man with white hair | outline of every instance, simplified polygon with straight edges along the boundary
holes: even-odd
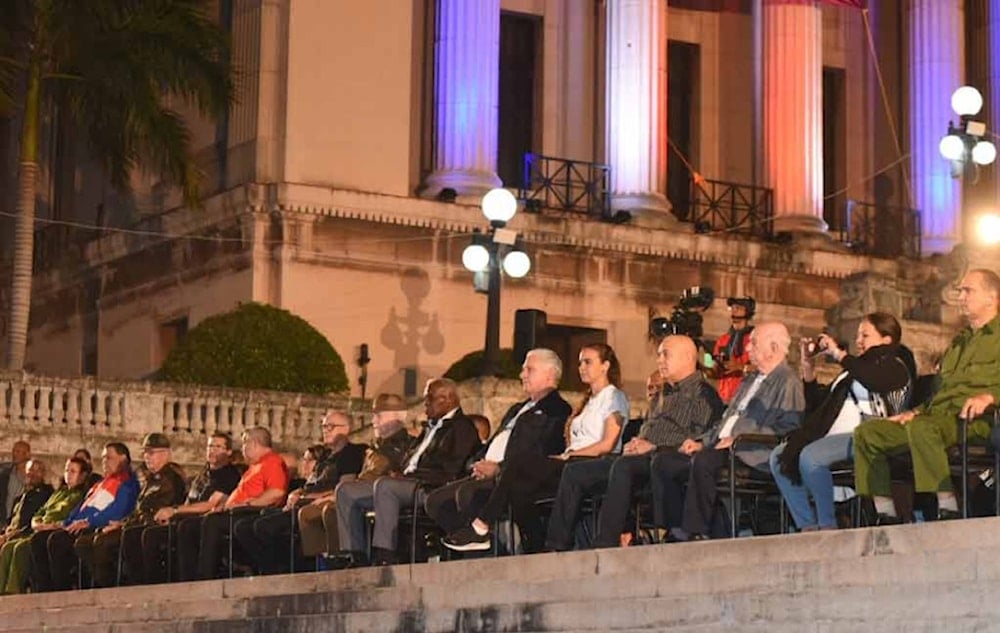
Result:
[[[749,372],[720,419],[701,438],[685,440],[677,451],[658,454],[652,465],[655,488],[662,491],[663,498],[656,501],[664,504],[668,525],[658,526],[669,529],[677,540],[708,538],[717,500],[717,482],[720,471],[729,464],[730,450],[736,450],[740,460],[748,466],[767,472],[770,447],[749,445],[731,449],[736,438],[742,434],[784,435],[800,425],[805,405],[802,381],[786,360],[791,339],[786,326],[777,322],[764,322],[751,333],[747,347],[753,369]],[[681,507],[684,512],[679,516],[677,512]]]
[[[564,426],[571,412],[571,406],[561,397],[556,388],[561,375],[561,360],[552,350],[541,348],[527,352],[521,374],[522,385],[527,399],[510,406],[496,430],[474,459],[469,476],[452,482],[430,493],[425,503],[426,512],[449,534],[469,525],[487,502],[493,490],[505,459],[527,454],[541,458],[562,453],[565,448]]]

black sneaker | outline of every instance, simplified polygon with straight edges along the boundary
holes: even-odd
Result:
[[[481,535],[476,532],[471,526],[467,526],[449,534],[441,541],[444,546],[454,551],[485,551],[490,549],[491,545],[491,539],[489,534]]]

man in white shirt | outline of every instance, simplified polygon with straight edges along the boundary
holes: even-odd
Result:
[[[365,512],[375,510],[375,525],[372,537],[372,561],[376,564],[392,564],[395,559],[398,520],[401,509],[424,503],[426,490],[439,487],[457,478],[466,462],[480,444],[478,433],[473,422],[461,411],[456,382],[441,378],[430,381],[425,392],[425,410],[428,422],[423,434],[415,446],[403,460],[403,471],[371,481],[348,481],[338,486],[335,496],[338,521],[339,543],[344,553],[349,555],[354,565],[364,560],[366,533]]]
[[[664,504],[666,524],[658,527],[669,529],[674,538],[708,538],[717,499],[717,484],[719,473],[729,462],[729,453],[737,437],[742,434],[784,435],[800,425],[805,402],[802,384],[797,374],[786,362],[791,338],[786,327],[778,322],[761,323],[751,334],[747,347],[753,369],[743,381],[723,415],[701,438],[684,440],[678,450],[657,454],[652,463],[654,488],[661,491],[662,498],[656,501]],[[770,447],[752,446],[735,449],[740,460],[749,466],[766,472]]]
[[[557,455],[565,449],[564,427],[571,410],[570,405],[561,397],[556,389],[561,376],[562,364],[556,353],[546,349],[535,349],[527,353],[521,374],[522,385],[527,399],[512,406],[506,413],[496,431],[476,456],[471,466],[469,476],[450,483],[431,492],[425,503],[425,510],[448,534],[470,524],[487,501],[505,457],[530,452],[542,455]]]

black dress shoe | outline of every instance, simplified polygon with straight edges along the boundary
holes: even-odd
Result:
[[[880,513],[877,516],[875,524],[877,526],[883,526],[900,525],[904,523],[903,519],[897,516]]]
[[[939,509],[938,511],[937,520],[941,521],[954,520],[963,518],[961,512],[955,510],[945,509]]]
[[[372,549],[372,560],[371,562],[373,566],[390,566],[397,563],[394,551],[382,548],[374,547]]]

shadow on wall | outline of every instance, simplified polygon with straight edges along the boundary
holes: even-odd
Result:
[[[401,374],[395,374],[383,383],[374,393],[385,391],[402,392],[407,396],[415,396],[422,387],[419,381],[421,353],[433,356],[440,355],[444,348],[445,341],[439,326],[437,313],[431,313],[420,308],[430,291],[431,282],[427,272],[417,267],[404,270],[400,279],[401,290],[406,300],[406,308],[398,311],[396,305],[390,305],[387,321],[381,331],[381,343],[394,353],[393,365]]]

